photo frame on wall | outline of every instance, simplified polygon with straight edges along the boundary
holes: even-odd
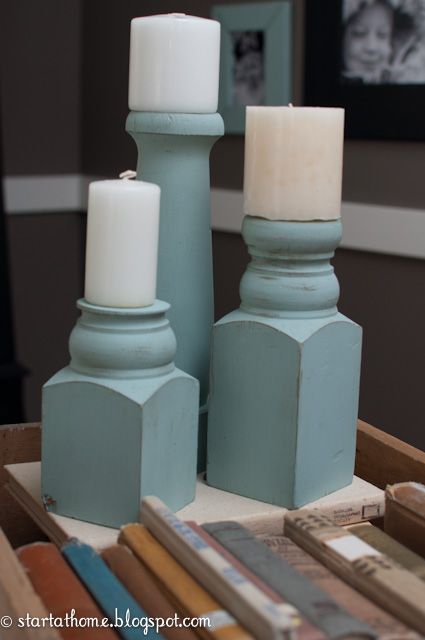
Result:
[[[243,134],[245,127],[245,107],[249,105],[278,105],[287,104],[291,101],[292,87],[292,8],[290,0],[275,2],[224,5],[215,5],[212,9],[212,17],[221,23],[221,49],[219,110],[224,119],[226,133]]]
[[[306,0],[306,31],[305,82],[304,103],[313,106],[340,106],[346,109],[346,135],[350,138],[364,139],[425,140],[425,20],[425,0],[328,0],[321,2],[314,0]]]

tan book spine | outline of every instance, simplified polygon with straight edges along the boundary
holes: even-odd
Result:
[[[285,532],[292,540],[326,565],[335,573],[375,602],[420,633],[425,634],[425,583],[389,558],[349,532],[336,525],[327,517],[316,511],[303,509],[293,512],[288,512],[285,517]]]
[[[284,558],[291,566],[304,575],[315,584],[326,592],[345,609],[355,617],[365,622],[376,631],[380,640],[419,640],[420,636],[414,631],[408,629],[405,625],[383,609],[379,607],[339,578],[321,563],[287,537],[283,536],[269,536],[261,540],[276,553]]]
[[[115,545],[100,552],[102,557],[116,577],[120,580],[127,590],[140,605],[149,617],[166,619],[174,617],[176,613],[180,613],[172,602],[168,599],[153,575],[145,565],[136,558],[128,547],[123,545]],[[161,635],[168,640],[198,640],[194,629],[174,627],[161,627]]]
[[[421,579],[425,582],[425,559],[420,556],[403,545],[383,531],[369,523],[364,523],[360,524],[352,525],[347,528],[350,532],[359,537],[382,553],[388,556]]]
[[[0,618],[4,618],[0,631],[0,639],[5,640],[60,640],[61,637],[55,628],[19,628],[17,619],[29,616],[40,620],[47,617],[48,613],[42,601],[34,589],[25,571],[1,529],[0,530]],[[8,629],[6,625],[11,621],[11,625]]]
[[[129,547],[140,561],[152,572],[161,585],[165,593],[170,595],[177,603],[180,609],[188,616],[195,618],[208,617],[218,622],[216,628],[196,628],[199,636],[208,640],[212,638],[219,640],[251,640],[253,636],[241,626],[237,622],[191,575],[187,572],[146,528],[138,524],[131,524],[122,528],[119,538],[119,542]]]
[[[386,509],[384,523],[385,532],[395,539],[409,548],[416,553],[425,558],[425,486],[414,482],[398,483],[391,486],[387,486],[385,494],[386,500]]]

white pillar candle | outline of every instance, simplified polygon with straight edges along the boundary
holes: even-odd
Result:
[[[218,98],[220,43],[220,24],[216,21],[177,13],[134,18],[131,23],[129,79],[129,110],[178,113],[213,113],[217,112]]]
[[[160,188],[156,185],[140,181],[126,180],[106,180],[90,183],[89,190],[86,254],[85,297],[88,302],[98,305],[112,307],[144,307],[152,304],[156,296],[156,284],[159,222]]]
[[[336,108],[316,108],[304,107],[298,108],[290,107],[247,107],[246,124],[244,190],[244,211],[246,215],[262,217],[274,220],[288,220],[301,221],[338,219],[341,213],[341,202],[344,126],[344,110]]]

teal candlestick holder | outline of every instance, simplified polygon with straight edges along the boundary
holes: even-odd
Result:
[[[157,299],[152,306],[141,308],[112,308],[93,305],[81,299],[77,304],[82,313],[70,337],[71,363],[51,378],[43,387],[42,410],[42,494],[46,507],[58,514],[113,527],[138,520],[141,499],[147,495],[159,495],[172,510],[179,510],[195,498],[199,387],[198,381],[175,367],[173,361],[176,349],[176,340],[166,315],[170,305]]]
[[[361,353],[361,328],[337,311],[339,284],[329,261],[341,239],[341,221],[303,222],[273,221],[246,216],[243,225],[243,236],[252,259],[240,284],[241,306],[214,325],[212,344],[211,391],[209,412],[207,482],[215,487],[288,508],[297,508],[351,483],[354,467]]]
[[[211,228],[210,215],[210,181],[209,156],[212,146],[224,133],[224,125],[220,114],[181,114],[130,112],[126,126],[127,131],[135,140],[138,150],[137,178],[160,185],[161,191],[161,205],[157,288],[159,297],[171,303],[169,318],[177,337],[176,365],[200,381],[200,401],[198,471],[205,470],[205,457],[210,346],[211,331],[214,319]]]

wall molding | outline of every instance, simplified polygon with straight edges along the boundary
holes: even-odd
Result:
[[[89,182],[95,179],[79,174],[66,174],[63,175],[6,176],[3,180],[4,204],[7,214],[25,214],[58,213],[84,210],[87,206],[87,191]]]
[[[365,203],[344,202],[342,206],[343,234],[342,247],[349,249],[424,259],[425,255],[425,210],[374,205]],[[75,174],[66,175],[26,176],[10,176],[4,178],[5,210],[10,215],[52,213],[82,211],[86,209],[88,183],[100,177]],[[239,234],[243,217],[243,192],[223,189],[212,189],[212,229]]]

